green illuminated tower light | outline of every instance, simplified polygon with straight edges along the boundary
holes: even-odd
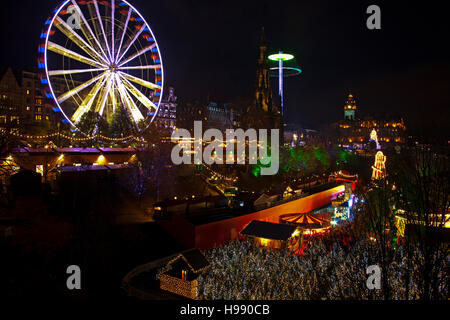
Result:
[[[279,80],[279,93],[281,100],[281,111],[282,117],[284,116],[283,85],[283,76],[284,78],[283,71],[284,71],[283,66],[284,61],[288,61],[294,59],[294,55],[284,53],[280,51],[278,54],[273,54],[268,57],[269,60],[273,61],[277,61],[279,64],[278,68],[279,70],[279,76],[278,74]]]

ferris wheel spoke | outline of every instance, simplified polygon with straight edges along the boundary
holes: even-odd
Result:
[[[146,24],[144,23],[136,34],[127,46],[127,47],[120,57],[117,61],[120,62],[131,47],[137,39],[142,33],[145,29],[146,28]]]
[[[96,50],[89,44],[62,19],[58,16],[56,20],[56,27],[63,33],[73,42],[85,52],[90,56],[97,61],[101,60],[105,63],[109,63],[99,54],[98,54]]]
[[[80,92],[102,78],[106,75],[106,72],[105,72],[101,74],[84,83],[69,91],[65,93],[58,97],[58,103],[62,103],[76,94]]]
[[[123,105],[126,106],[129,113],[133,119],[135,124],[137,125],[140,121],[144,120],[144,118],[142,114],[132,99],[128,94],[123,84],[118,77],[116,77],[116,81]]]
[[[49,76],[55,76],[62,75],[75,74],[91,72],[105,71],[109,69],[107,68],[96,68],[94,69],[83,69],[65,70],[53,70],[48,72]]]
[[[84,56],[73,51],[63,47],[50,41],[48,43],[48,50],[78,61],[95,67],[98,68],[107,68],[107,66],[99,62],[93,60]]]
[[[99,100],[95,110],[99,115],[101,117],[103,114],[107,101],[108,96],[109,96],[112,85],[112,77],[110,74],[107,78],[107,84],[105,88],[103,90],[101,95],[101,99]]]
[[[107,62],[107,56],[103,49],[103,48],[99,41],[97,37],[92,30],[84,14],[83,13],[75,0],[71,0],[79,15],[83,22],[82,26],[81,24],[82,31],[89,43],[90,42],[90,38],[91,36],[94,40],[97,46],[100,50],[102,54],[103,60],[103,61]],[[83,29],[87,29],[90,35],[90,37],[86,34],[87,32]]]
[[[117,54],[115,57],[115,63],[117,63],[118,58],[120,54],[120,52],[122,48],[122,46],[126,33],[131,16],[132,10],[132,9],[130,6],[128,13],[128,14],[123,31],[121,39],[119,46],[117,50]]]
[[[116,110],[116,104],[117,104],[115,92],[115,78],[113,78],[112,84],[112,88],[110,92],[110,100],[111,98],[113,108],[112,113],[114,114]]]
[[[135,59],[136,58],[149,51],[156,47],[156,46],[155,42],[154,44],[150,45],[134,54],[130,57],[124,61],[122,62],[120,62],[119,67],[120,67]]]
[[[116,1],[112,0],[111,7],[111,28],[112,32],[111,37],[111,62],[113,62],[115,57],[115,29],[114,31],[115,25],[115,2]]]
[[[76,123],[80,120],[83,115],[91,109],[94,102],[100,90],[104,85],[108,77],[104,76],[100,79],[97,82],[97,83],[86,97],[72,116],[72,120]]]
[[[119,71],[119,75],[127,79],[128,80],[136,83],[143,86],[154,90],[157,89],[161,90],[162,89],[161,86],[158,85],[143,79],[138,78],[134,76],[127,74],[123,72]]]
[[[101,17],[98,5],[97,0],[93,0],[94,5],[98,20],[100,26],[104,39],[107,49],[109,57],[109,60],[112,61],[111,51],[110,48],[106,35],[102,19],[102,17]]]
[[[117,69],[122,70],[138,70],[157,69],[161,69],[161,65],[159,63],[158,65],[154,65],[138,66],[126,66],[120,67]]]
[[[140,91],[131,83],[126,79],[122,77],[121,78],[122,80],[125,88],[139,100],[147,109],[152,110],[157,110],[157,106]]]

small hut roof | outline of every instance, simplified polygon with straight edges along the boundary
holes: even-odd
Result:
[[[197,273],[209,266],[209,262],[208,261],[205,257],[198,249],[195,248],[181,253],[167,264],[169,265],[180,259],[184,260],[191,270],[192,272]]]
[[[243,235],[245,235],[267,239],[276,240],[282,240],[284,241],[290,238],[295,230],[296,230],[296,226],[289,225],[285,224],[280,224],[268,222],[254,220],[246,226],[240,233]]]

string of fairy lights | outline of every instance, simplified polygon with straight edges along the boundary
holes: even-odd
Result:
[[[126,137],[120,138],[115,138],[107,137],[101,134],[97,134],[93,136],[85,137],[77,137],[69,136],[63,133],[58,132],[50,134],[44,135],[36,135],[22,134],[15,132],[10,132],[9,134],[16,137],[24,139],[35,140],[42,140],[59,137],[68,140],[72,141],[81,142],[97,140],[101,140],[111,142],[123,142],[127,141],[134,140],[138,142],[146,142],[141,139],[132,135]]]

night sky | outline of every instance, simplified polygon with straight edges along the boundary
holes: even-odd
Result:
[[[303,69],[302,76],[286,79],[286,104],[290,121],[313,127],[341,119],[343,104],[350,89],[356,97],[359,117],[369,114],[381,116],[389,114],[402,116],[411,124],[432,118],[448,123],[450,99],[450,51],[445,45],[448,41],[449,19],[442,2],[380,1],[262,1],[164,0],[130,0],[150,24],[161,49],[166,73],[166,85],[174,86],[180,99],[206,101],[208,96],[213,100],[234,102],[253,95],[257,54],[261,26],[265,27],[270,52],[285,51],[296,55],[295,64]],[[3,1],[0,18],[2,40],[1,67],[12,66],[17,69],[35,70],[39,36],[45,20],[61,0],[21,0],[17,1]],[[371,4],[379,4],[382,14],[382,30],[367,30],[366,25],[366,8]],[[276,94],[276,79],[273,84]]]

